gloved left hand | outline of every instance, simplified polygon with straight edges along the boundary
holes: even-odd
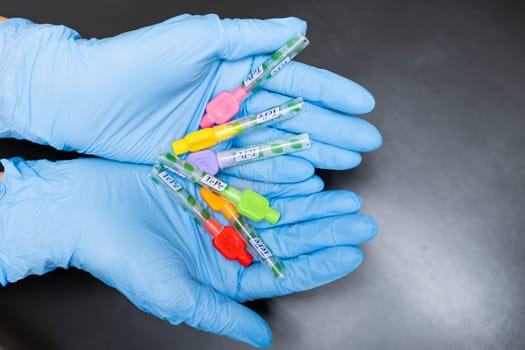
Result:
[[[5,176],[0,188],[0,283],[15,282],[30,274],[42,274],[55,268],[72,266],[85,270],[121,292],[138,307],[174,324],[184,322],[194,327],[244,341],[256,346],[269,346],[272,332],[262,318],[239,302],[288,294],[322,285],[346,275],[356,268],[363,258],[357,246],[372,238],[377,230],[375,222],[367,216],[354,214],[361,208],[361,198],[348,191],[321,191],[323,182],[315,176],[299,184],[271,184],[228,178],[231,183],[239,187],[248,186],[272,198],[272,205],[283,213],[277,226],[258,225],[259,234],[283,261],[288,277],[279,282],[258,262],[244,270],[238,263],[224,259],[212,246],[210,237],[159,188],[147,178],[150,167],[93,159],[76,160],[54,163],[46,161],[26,162],[19,159],[1,161],[5,167]]]
[[[159,152],[168,147],[171,142],[198,128],[206,103],[219,92],[235,88],[249,73],[253,67],[297,33],[306,32],[306,23],[296,18],[260,20],[221,19],[214,15],[198,16],[182,15],[161,23],[105,39],[82,39],[78,32],[63,26],[37,25],[23,19],[10,19],[0,25],[0,137],[12,136],[50,145],[58,149],[72,150],[115,160],[151,164]],[[307,102],[307,112],[279,126],[284,132],[311,133],[312,149],[294,157],[288,156],[246,165],[232,170],[242,177],[273,182],[299,182],[311,176],[314,167],[329,169],[348,169],[360,163],[360,152],[373,150],[381,144],[381,137],[373,125],[352,115],[369,112],[374,106],[374,99],[363,87],[336,74],[293,61],[251,97],[243,107],[243,112],[258,112],[292,97],[303,96]],[[235,144],[241,145],[275,137],[271,128],[265,128],[257,134],[260,139],[243,139]]]

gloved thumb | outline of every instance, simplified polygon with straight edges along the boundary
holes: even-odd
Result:
[[[233,339],[245,342],[257,347],[269,347],[272,336],[271,330],[267,324],[257,313],[217,292],[192,280],[193,285],[192,289],[196,292],[195,307],[191,315],[184,321],[189,325],[198,329],[229,337]]]
[[[249,56],[271,53],[280,47],[289,39],[298,33],[305,34],[307,27],[306,22],[295,17],[287,17],[289,18],[271,19],[264,20],[256,19],[226,19],[222,20],[225,32],[225,36],[220,53],[221,59],[233,60],[240,59]]]

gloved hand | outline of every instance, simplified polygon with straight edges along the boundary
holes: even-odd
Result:
[[[307,23],[295,18],[264,20],[219,19],[216,15],[198,16],[182,15],[161,23],[103,40],[81,38],[77,32],[64,26],[36,25],[24,19],[9,19],[0,26],[0,137],[12,136],[50,145],[58,149],[73,150],[116,160],[152,164],[158,152],[169,147],[170,142],[197,128],[207,102],[219,92],[236,88],[254,66],[298,32],[305,33]],[[231,170],[246,178],[278,182],[302,181],[312,175],[314,167],[333,169],[348,169],[360,163],[360,153],[378,148],[382,137],[372,125],[351,115],[369,112],[374,107],[374,99],[364,88],[336,74],[293,61],[247,101],[242,112],[257,112],[291,97],[302,96],[307,102],[308,112],[287,122],[239,139],[235,145],[242,145],[263,139],[267,140],[284,132],[311,133],[313,148],[296,156],[287,156],[250,164]]]
[[[278,282],[259,262],[244,270],[237,263],[224,259],[212,246],[210,237],[160,189],[147,178],[149,167],[94,159],[86,159],[54,163],[47,161],[24,162],[20,159],[2,160],[5,167],[5,179],[0,184],[0,279],[2,285],[19,280],[30,274],[42,274],[55,268],[72,266],[85,270],[121,292],[138,307],[174,324],[183,322],[200,329],[220,334],[258,346],[269,346],[272,332],[262,318],[238,302],[282,295],[312,288],[345,276],[359,265],[363,256],[356,246],[372,238],[376,232],[376,225],[370,217],[353,214],[361,208],[360,198],[347,191],[318,192],[322,187],[321,179],[314,177],[300,184],[282,184],[250,183],[251,187],[273,198],[272,204],[284,214],[277,226],[259,226],[260,235],[283,261],[289,276]],[[237,187],[248,183],[229,178]]]

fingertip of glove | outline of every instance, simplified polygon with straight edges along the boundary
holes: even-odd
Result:
[[[382,136],[380,132],[374,125],[367,121],[360,118],[355,119],[356,127],[356,131],[353,138],[353,142],[357,145],[355,150],[358,152],[370,152],[378,149],[382,144],[383,140]]]
[[[262,326],[261,331],[259,335],[253,339],[252,345],[259,348],[266,348],[270,347],[272,340],[273,334],[272,336],[272,331],[268,325],[264,322],[264,323],[260,325]]]
[[[363,200],[362,197],[357,194],[358,193],[351,192],[351,194],[355,203],[355,207],[351,208],[354,210],[359,210],[361,209],[363,204]]]
[[[300,173],[303,181],[308,179],[312,177],[315,173],[315,167],[309,162],[301,159],[302,163],[302,168],[300,168],[298,169]]]
[[[304,20],[297,17],[292,16],[284,18],[276,19],[286,23],[289,27],[293,28],[297,33],[306,34],[307,28],[307,22]]]
[[[342,262],[347,266],[348,270],[347,272],[349,273],[356,269],[356,268],[362,264],[364,258],[363,254],[361,250],[355,247],[345,247],[346,252],[343,252],[342,257]]]
[[[362,243],[365,243],[371,240],[377,235],[378,231],[378,225],[374,218],[371,217],[367,215],[358,214],[356,217],[362,226],[361,232],[363,232]]]
[[[298,157],[290,156],[288,157],[281,157],[275,158],[273,162],[274,166],[278,167],[280,169],[275,169],[273,173],[279,173],[282,175],[279,180],[283,182],[290,183],[302,181],[306,181],[312,177],[315,173],[315,168],[310,162]],[[295,171],[289,171],[289,169],[293,169]]]
[[[269,326],[259,314],[255,314],[256,317],[248,324],[246,324],[244,330],[237,334],[237,336],[233,336],[233,339],[244,341],[255,347],[260,348],[267,348],[271,345],[272,339],[272,331]]]
[[[338,165],[340,169],[333,169],[336,170],[345,170],[352,169],[357,167],[361,164],[362,160],[362,156],[360,153],[351,151],[347,153],[345,157],[338,157],[343,159],[337,159],[342,163]]]
[[[374,109],[376,104],[375,99],[371,93],[363,87],[362,106],[364,113],[366,113],[370,112]]]
[[[370,124],[367,141],[365,147],[367,152],[368,151],[373,151],[377,149],[382,145],[383,141],[382,135],[379,131],[374,125]]]
[[[319,177],[318,176],[314,176],[309,180],[310,184],[312,193],[317,193],[323,191],[325,184],[323,180]]]
[[[379,228],[377,223],[376,220],[369,216],[366,216],[368,222],[370,233],[370,239],[372,239],[378,234]]]
[[[360,249],[355,248],[354,255],[354,269],[355,269],[361,265],[364,259],[364,255]]]
[[[339,87],[341,91],[345,91],[350,92],[349,100],[353,110],[352,113],[357,114],[365,114],[370,112],[374,109],[376,104],[375,99],[371,93],[364,87],[358,83],[347,79],[345,79],[340,81],[341,85]],[[327,74],[334,74],[328,71]]]

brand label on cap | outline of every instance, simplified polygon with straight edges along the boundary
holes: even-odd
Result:
[[[263,69],[262,65],[257,68],[250,74],[248,76],[243,82],[244,86],[248,86],[249,85],[255,80],[262,75],[264,70]]]
[[[253,238],[249,240],[250,245],[255,249],[260,256],[261,258],[266,259],[272,257],[273,255],[264,243],[260,238]]]
[[[257,114],[256,119],[256,124],[260,124],[268,121],[274,119],[279,116],[280,109],[279,107],[275,107],[271,109]]]
[[[280,71],[285,66],[291,61],[289,56],[288,56],[279,64],[270,72],[270,76],[272,76],[272,77]]]
[[[222,192],[228,185],[224,182],[220,180],[213,176],[207,174],[207,175],[201,178],[200,182],[205,185],[219,192]]]
[[[182,187],[170,174],[165,171],[161,171],[163,172],[159,173],[159,176],[165,184],[167,184],[172,190],[177,191],[181,189]]]
[[[235,152],[235,162],[241,162],[245,161],[259,157],[260,151],[260,147],[258,146],[257,146],[245,149]]]

